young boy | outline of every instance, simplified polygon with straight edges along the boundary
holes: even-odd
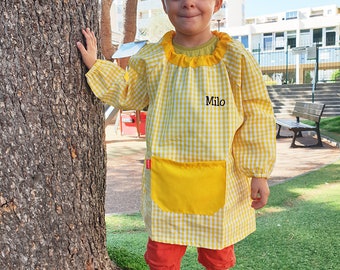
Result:
[[[162,0],[164,9],[175,29],[165,34],[158,43],[145,45],[142,50],[130,59],[128,72],[110,62],[97,59],[96,37],[89,29],[83,30],[87,45],[87,50],[81,43],[77,43],[85,64],[90,69],[86,76],[89,84],[95,95],[104,102],[116,107],[127,109],[142,109],[148,105],[146,140],[147,147],[143,177],[143,194],[142,211],[149,237],[145,259],[151,270],[166,269],[180,269],[180,262],[188,245],[198,247],[198,260],[207,269],[227,269],[234,266],[235,260],[233,245],[255,230],[255,210],[266,205],[269,194],[267,179],[272,169],[275,159],[275,124],[271,103],[259,67],[249,52],[244,49],[241,44],[231,39],[227,34],[210,30],[211,17],[222,6],[222,0]]]

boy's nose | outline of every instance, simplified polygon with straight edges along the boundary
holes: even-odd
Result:
[[[195,6],[195,1],[193,0],[184,0],[182,1],[183,3],[183,8],[191,8]]]

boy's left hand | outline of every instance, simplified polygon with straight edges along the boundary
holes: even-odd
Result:
[[[267,203],[270,192],[269,187],[267,181],[267,179],[263,178],[259,178],[253,177],[251,183],[251,197],[253,201],[251,206],[255,209],[259,209],[265,206]]]

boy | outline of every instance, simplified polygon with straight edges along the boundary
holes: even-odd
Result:
[[[227,269],[234,266],[235,258],[233,245],[255,230],[255,217],[254,210],[263,207],[267,202],[269,191],[267,181],[275,160],[275,122],[271,105],[258,65],[249,52],[225,33],[210,30],[211,17],[222,6],[222,0],[162,0],[164,9],[175,29],[165,34],[158,43],[148,44],[138,53],[130,59],[129,68],[127,72],[110,62],[96,59],[97,51],[95,35],[89,29],[83,30],[87,45],[87,50],[81,43],[77,43],[85,64],[90,69],[86,76],[89,84],[95,95],[103,101],[116,107],[127,109],[142,109],[148,105],[148,114],[146,136],[147,147],[143,177],[143,193],[142,212],[149,236],[145,258],[151,270],[170,269],[180,269],[181,260],[187,245],[198,247],[198,260],[207,269]]]

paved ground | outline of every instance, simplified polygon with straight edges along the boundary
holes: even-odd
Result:
[[[135,213],[139,211],[140,205],[141,181],[141,177],[143,166],[143,161],[145,150],[145,139],[134,136],[124,136],[116,135],[112,126],[108,126],[106,130],[106,136],[108,163],[107,180],[106,201],[105,205],[107,214],[112,213]],[[340,159],[340,149],[334,146],[335,145],[324,140],[324,147],[312,148],[290,148],[291,138],[284,138],[277,140],[277,161],[270,179],[269,180],[270,185],[280,183],[293,177],[321,167]],[[316,141],[309,136],[305,136],[297,141],[297,143],[310,144]]]

